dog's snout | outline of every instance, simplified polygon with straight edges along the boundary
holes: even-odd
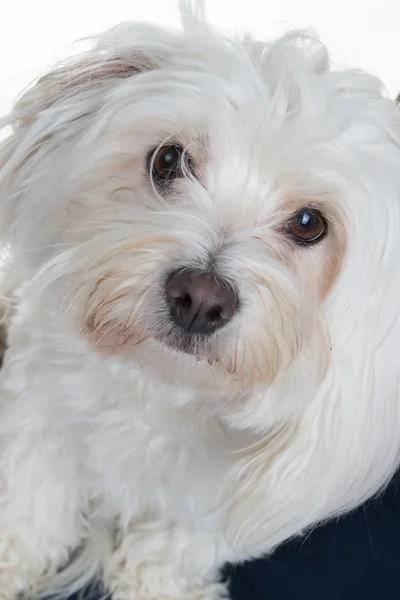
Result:
[[[230,285],[210,274],[206,273],[197,274],[189,272],[186,268],[174,272],[166,283],[166,291],[170,306],[172,320],[187,333],[193,333],[210,334],[222,327],[232,319],[237,309],[238,303],[237,296],[234,289]]]

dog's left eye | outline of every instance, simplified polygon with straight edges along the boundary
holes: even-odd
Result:
[[[169,145],[161,148],[152,154],[150,163],[153,178],[159,182],[165,182],[165,183],[183,176],[183,171],[185,167],[184,162],[184,150],[181,146],[175,145]]]
[[[314,209],[304,208],[293,215],[290,220],[285,223],[285,230],[297,244],[302,245],[313,244],[322,240],[327,232],[327,222],[323,215],[319,211]]]

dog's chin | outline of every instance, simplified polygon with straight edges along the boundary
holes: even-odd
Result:
[[[176,386],[190,386],[211,390],[218,386],[214,367],[218,366],[218,358],[215,345],[206,336],[196,335],[192,336],[174,331],[163,335],[158,332],[147,332],[143,339],[128,336],[121,342],[120,336],[104,337],[94,341],[92,336],[89,345],[91,351],[103,358],[115,360],[130,364],[136,369],[138,368],[167,383]]]
[[[193,357],[198,361],[207,360],[210,364],[213,362],[213,358],[212,346],[201,336],[197,336],[195,337],[187,335],[182,335],[178,337],[168,337],[164,340],[160,339],[159,341],[164,344],[168,350]]]
[[[227,373],[221,366],[211,349],[183,337],[178,340],[174,339],[153,339],[147,343],[147,348],[137,348],[134,362],[137,367],[142,368],[165,383],[175,386],[184,387],[189,387],[199,390],[205,390],[212,395],[225,389],[227,384]],[[147,351],[151,347],[153,351]]]
[[[234,394],[241,385],[240,377],[232,369],[226,354],[226,344],[229,340],[224,336],[225,343],[222,343],[220,332],[208,334],[197,333],[193,334],[186,332],[172,324],[160,326],[151,322],[147,328],[141,327],[124,333],[124,321],[120,320],[113,329],[97,330],[85,330],[85,335],[90,351],[104,359],[115,360],[133,368],[142,370],[153,378],[175,386],[189,387],[199,390],[205,390],[211,395],[232,389]]]
[[[177,335],[154,337],[146,343],[148,349],[137,347],[135,361],[136,365],[142,367],[164,382],[174,386],[189,387],[204,391],[212,396],[226,390],[232,383],[236,390],[237,385],[233,381],[229,382],[233,377],[223,368],[218,354],[217,345],[211,336],[193,335],[186,335],[181,333]],[[148,351],[151,346],[152,350]]]

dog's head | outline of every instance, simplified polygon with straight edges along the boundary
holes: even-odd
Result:
[[[339,343],[344,347],[359,325],[385,333],[386,315],[379,324],[368,321],[367,308],[381,280],[389,279],[398,242],[400,173],[398,117],[393,103],[382,98],[379,81],[358,72],[332,72],[325,49],[315,40],[298,31],[268,45],[250,40],[230,41],[189,17],[181,33],[138,24],[123,25],[101,36],[94,49],[45,75],[21,99],[10,116],[15,130],[3,146],[2,211],[15,257],[44,289],[49,303],[60,308],[94,350],[106,356],[121,356],[171,382],[246,397],[251,390],[280,389],[280,412],[315,395]]]

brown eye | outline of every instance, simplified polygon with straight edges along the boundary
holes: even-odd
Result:
[[[172,180],[183,176],[184,162],[184,152],[183,148],[177,145],[171,145],[169,146],[165,146],[159,149],[152,155],[150,162],[152,171],[152,175],[155,180],[159,182],[168,182]]]
[[[291,218],[285,225],[286,231],[297,244],[302,245],[312,244],[321,241],[327,232],[327,222],[321,213],[317,210],[305,208],[294,214]]]

